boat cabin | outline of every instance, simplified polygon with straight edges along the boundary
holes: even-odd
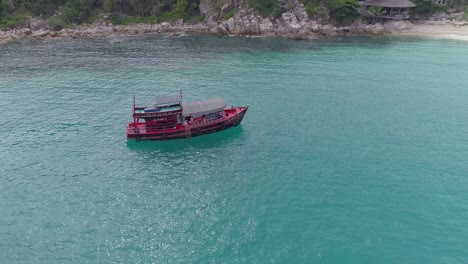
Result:
[[[221,98],[216,98],[207,100],[191,102],[182,104],[182,97],[179,95],[175,96],[165,96],[156,98],[154,106],[148,107],[134,107],[133,115],[134,123],[140,123],[140,120],[143,119],[147,130],[152,131],[168,128],[176,128],[177,125],[202,123],[212,121],[223,117],[224,109],[226,106],[225,100]]]
[[[211,99],[202,101],[198,101],[186,103],[183,104],[183,111],[182,113],[188,122],[192,121],[195,122],[211,121],[212,120],[217,119],[223,116],[223,111],[226,106],[225,100],[221,98]]]
[[[143,119],[146,124],[146,128],[150,131],[156,129],[162,129],[165,127],[174,127],[181,122],[180,117],[182,113],[182,99],[180,95],[176,96],[164,96],[156,98],[154,106],[148,107],[138,107],[134,106],[133,117],[136,123],[140,122],[140,119]]]

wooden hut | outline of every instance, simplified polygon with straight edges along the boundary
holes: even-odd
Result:
[[[372,21],[400,20],[405,20],[410,18],[410,9],[416,6],[414,3],[408,0],[368,0],[364,1],[360,1],[359,3],[361,7],[360,13],[366,18]]]

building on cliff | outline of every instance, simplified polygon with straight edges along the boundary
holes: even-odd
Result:
[[[417,6],[412,2],[408,0],[367,0],[365,1],[360,1],[359,3],[361,7],[360,12],[363,17],[372,22],[392,20],[405,20],[410,18],[410,12],[411,8]]]
[[[434,4],[441,6],[443,6],[447,5],[448,0],[447,2],[447,0],[433,0]]]

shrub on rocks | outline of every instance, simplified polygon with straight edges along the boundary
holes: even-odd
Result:
[[[357,10],[360,7],[357,1],[353,0],[336,0],[332,3],[331,8],[331,13],[338,23],[342,25],[349,24],[350,24],[356,19],[360,16]]]
[[[46,26],[49,30],[58,31],[59,31],[66,27],[66,23],[59,17],[54,16],[56,17],[51,17],[46,20]]]

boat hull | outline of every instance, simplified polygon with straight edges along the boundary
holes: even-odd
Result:
[[[127,127],[127,138],[131,140],[141,141],[142,140],[166,140],[188,138],[222,131],[239,125],[243,119],[249,107],[238,107],[234,108],[225,108],[223,117],[215,120],[201,122],[181,125],[175,127],[160,129],[147,129],[145,123],[130,123]]]

